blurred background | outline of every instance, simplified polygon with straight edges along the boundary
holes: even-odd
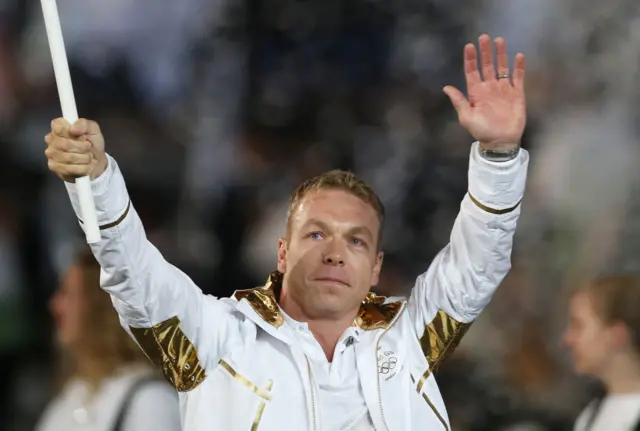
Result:
[[[403,295],[446,242],[466,187],[470,136],[458,125],[454,110],[440,89],[447,83],[463,88],[462,48],[483,32],[506,38],[511,57],[519,50],[527,55],[528,126],[523,144],[532,154],[527,190],[513,256],[513,270],[438,378],[455,430],[566,430],[590,396],[591,383],[574,377],[560,339],[566,320],[566,288],[603,270],[638,271],[640,251],[639,136],[640,11],[637,0],[584,1],[518,0],[178,0],[58,0],[79,114],[101,123],[109,151],[118,161],[149,236],[166,258],[189,274],[205,292],[219,296],[261,284],[275,262],[276,240],[283,230],[288,196],[300,180],[332,168],[351,169],[373,185],[388,208],[382,293]],[[61,181],[47,171],[43,140],[52,119],[61,115],[40,4],[33,0],[0,0],[0,276],[0,365],[4,371],[0,388],[0,430],[29,431],[53,392],[53,325],[47,304],[82,237]]]

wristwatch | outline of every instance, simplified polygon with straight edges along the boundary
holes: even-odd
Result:
[[[509,161],[515,159],[518,155],[520,149],[520,145],[508,150],[504,151],[500,151],[485,149],[479,143],[479,150],[481,157],[489,161],[494,162],[504,162]]]

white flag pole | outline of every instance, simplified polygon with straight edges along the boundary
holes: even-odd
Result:
[[[43,13],[59,96],[63,116],[71,125],[78,120],[78,115],[64,43],[57,6],[56,0],[41,0]],[[94,201],[89,177],[85,176],[77,178],[75,184],[78,194],[81,213],[87,243],[91,244],[100,241],[100,233]]]

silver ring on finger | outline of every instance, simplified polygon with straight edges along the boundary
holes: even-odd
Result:
[[[498,79],[509,79],[510,75],[507,73],[502,73],[498,75]]]

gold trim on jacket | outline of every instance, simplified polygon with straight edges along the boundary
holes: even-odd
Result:
[[[270,275],[266,284],[262,287],[244,290],[239,290],[234,293],[234,298],[239,301],[245,298],[255,312],[265,321],[277,328],[284,324],[284,319],[280,311],[277,300],[280,294],[282,286],[282,274],[276,270]],[[366,331],[381,329],[385,329],[393,320],[402,307],[403,301],[385,303],[386,297],[369,293],[362,303],[354,324]]]

